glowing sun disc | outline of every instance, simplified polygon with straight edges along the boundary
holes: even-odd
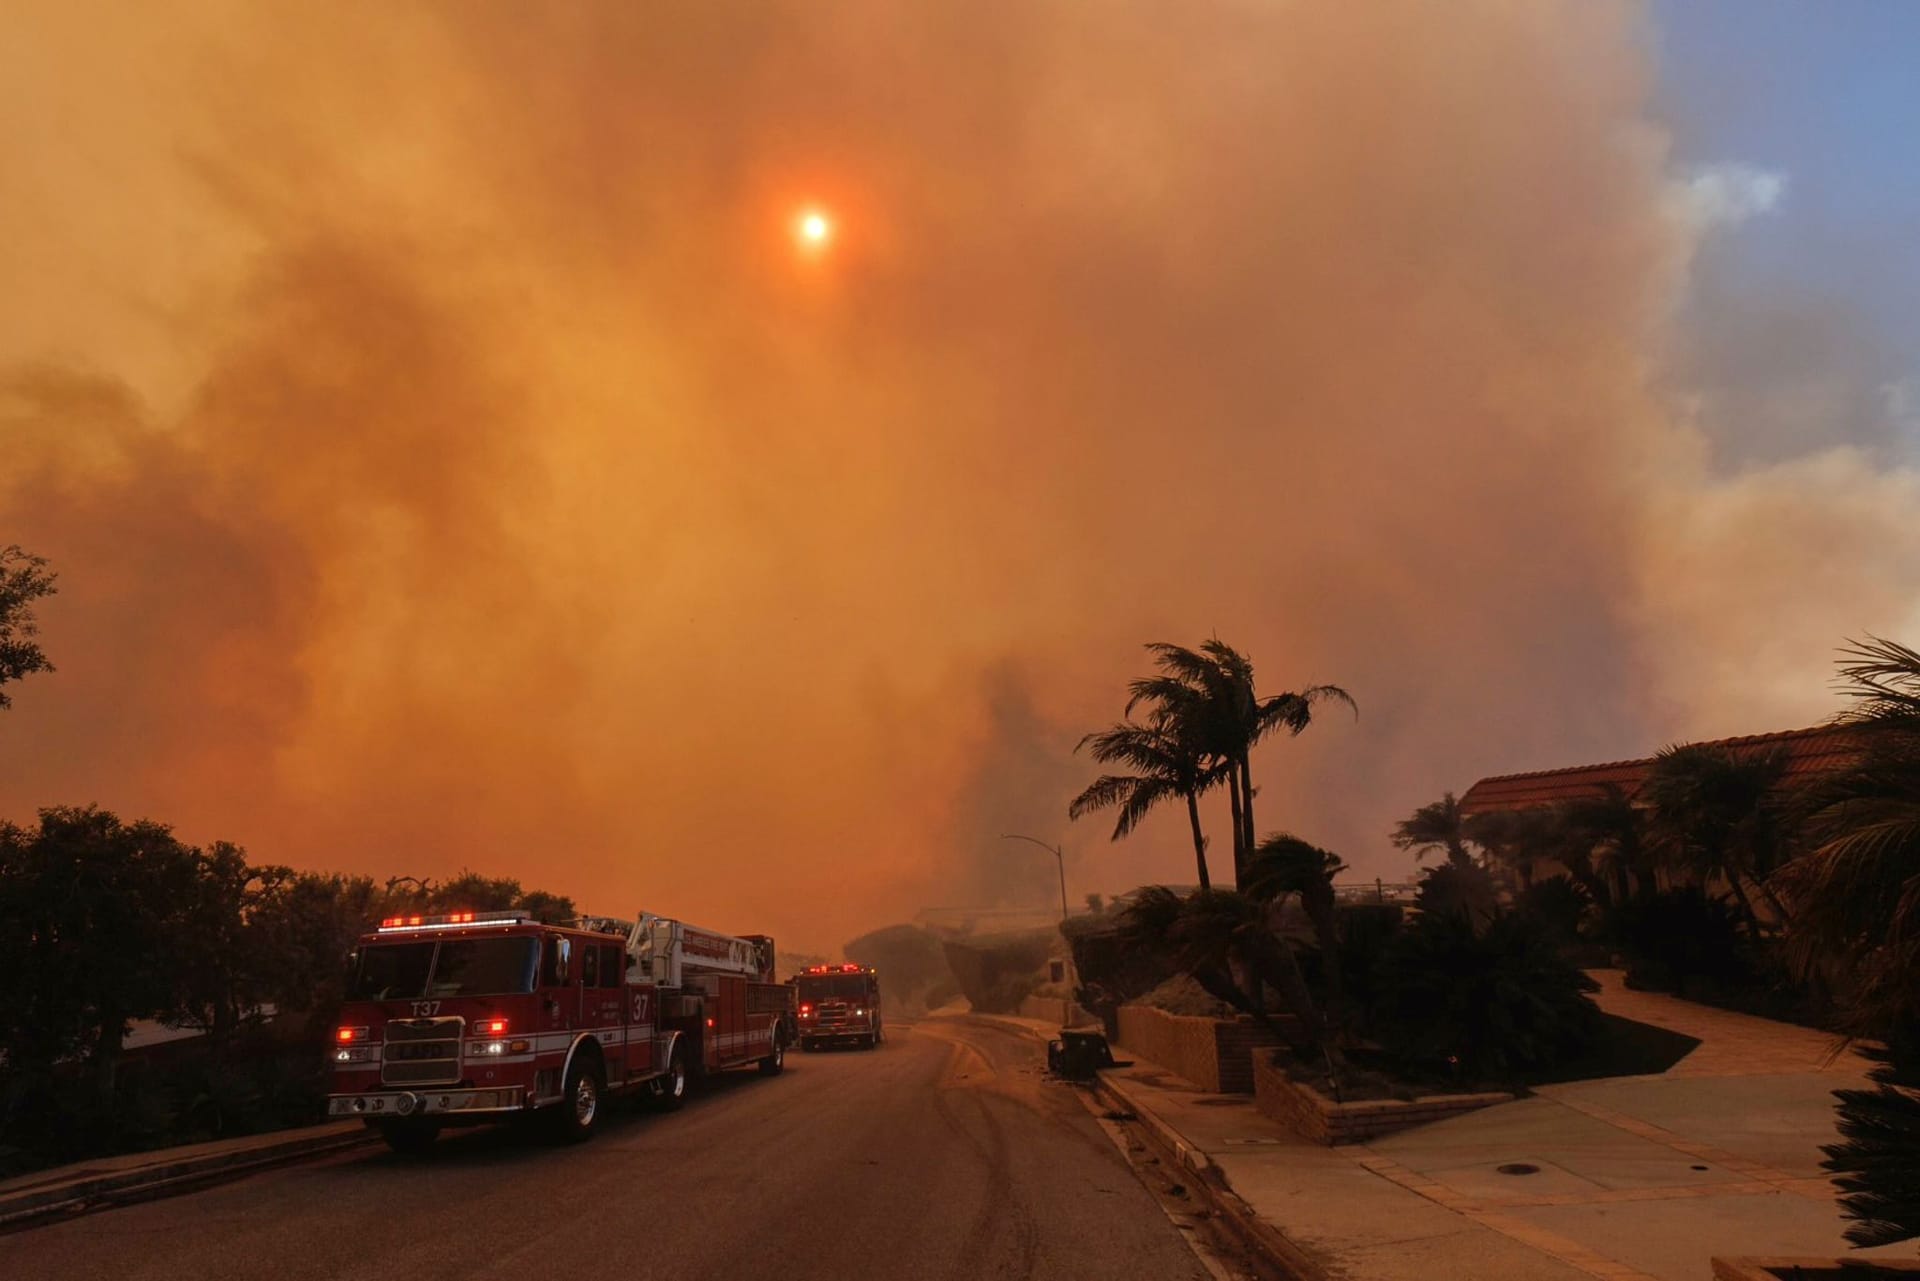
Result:
[[[823,247],[832,239],[833,227],[831,219],[823,211],[812,209],[801,212],[795,222],[795,234],[802,245],[811,248]]]

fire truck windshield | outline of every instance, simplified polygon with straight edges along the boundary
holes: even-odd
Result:
[[[363,949],[348,999],[365,1000],[413,999],[526,993],[533,990],[538,949],[536,938],[514,937],[371,944]]]
[[[799,981],[799,992],[801,999],[811,1001],[840,999],[845,1000],[864,999],[869,993],[869,980],[864,975],[802,976]]]

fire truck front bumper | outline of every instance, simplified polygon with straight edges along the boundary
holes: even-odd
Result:
[[[521,1087],[506,1088],[421,1090],[417,1091],[385,1091],[370,1093],[329,1095],[329,1117],[375,1119],[417,1116],[470,1115],[519,1111],[525,1107],[525,1090]]]

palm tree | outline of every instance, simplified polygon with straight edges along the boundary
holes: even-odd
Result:
[[[1795,908],[1789,944],[1804,967],[1823,960],[1844,967],[1852,985],[1848,1032],[1885,1042],[1865,1049],[1878,1065],[1869,1073],[1876,1089],[1836,1091],[1841,1142],[1827,1147],[1825,1168],[1836,1175],[1850,1242],[1860,1247],[1890,1244],[1920,1236],[1920,1163],[1915,1157],[1920,1111],[1915,1092],[1920,1086],[1920,653],[1894,642],[1872,637],[1842,649],[1841,684],[1854,703],[1835,720],[1859,734],[1860,754],[1854,762],[1807,786],[1802,797],[1809,852],[1777,872],[1772,881]]]
[[[1408,818],[1398,823],[1390,839],[1396,848],[1414,851],[1417,861],[1435,850],[1444,850],[1451,866],[1471,865],[1472,859],[1467,847],[1466,821],[1458,800],[1452,792],[1446,792],[1441,800],[1421,806]]]
[[[1297,736],[1311,723],[1313,706],[1329,698],[1341,701],[1358,711],[1348,692],[1334,685],[1319,685],[1263,698],[1258,695],[1251,661],[1216,637],[1205,642],[1198,651],[1164,642],[1146,646],[1161,674],[1131,682],[1128,714],[1143,703],[1152,705],[1151,722],[1179,727],[1178,732],[1215,761],[1227,764],[1237,884],[1255,847],[1255,831],[1250,760],[1252,749],[1278,728]]]
[[[1644,815],[1621,786],[1605,783],[1599,794],[1566,802],[1561,809],[1567,826],[1588,847],[1593,864],[1607,891],[1604,901],[1617,905],[1627,900],[1636,888],[1650,888],[1654,880],[1646,836]]]
[[[1249,862],[1245,894],[1254,901],[1280,907],[1289,896],[1296,896],[1314,931],[1326,979],[1327,1024],[1336,1029],[1344,1024],[1344,993],[1334,878],[1347,867],[1340,857],[1289,833],[1270,833],[1256,849],[1254,858]]]
[[[1657,855],[1670,867],[1725,882],[1754,930],[1761,924],[1747,887],[1753,883],[1768,900],[1778,919],[1784,919],[1787,909],[1764,881],[1788,858],[1792,840],[1779,790],[1788,760],[1777,751],[1744,754],[1704,744],[1667,747],[1656,759],[1640,795],[1650,805],[1650,832]]]
[[[1789,944],[1805,968],[1825,959],[1843,965],[1853,986],[1852,1028],[1861,1035],[1880,1036],[1920,1018],[1920,654],[1894,642],[1873,638],[1845,649],[1841,675],[1855,705],[1835,722],[1852,726],[1859,735],[1860,754],[1854,763],[1809,783],[1801,794],[1808,853],[1777,871],[1770,882],[1794,909]]]
[[[1124,763],[1136,772],[1101,776],[1069,804],[1069,818],[1074,821],[1091,812],[1117,806],[1119,815],[1111,839],[1124,839],[1158,804],[1178,796],[1186,802],[1195,852],[1200,888],[1210,889],[1206,850],[1197,801],[1200,795],[1227,777],[1225,763],[1214,762],[1172,723],[1141,725],[1126,721],[1083,738],[1075,749],[1088,748],[1093,758],[1102,763]]]

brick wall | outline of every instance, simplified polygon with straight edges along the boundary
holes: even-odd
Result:
[[[1414,1099],[1334,1103],[1308,1087],[1291,1081],[1267,1054],[1259,1054],[1254,1064],[1254,1094],[1259,1111],[1314,1142],[1330,1145],[1358,1142],[1514,1099],[1512,1094],[1495,1092],[1454,1095],[1423,1096]]]
[[[1122,1047],[1169,1070],[1207,1091],[1219,1093],[1254,1093],[1253,1062],[1255,1048],[1275,1046],[1275,1037],[1246,1018],[1230,1020],[1177,1015],[1146,1006],[1122,1005],[1118,1012],[1118,1041]]]

